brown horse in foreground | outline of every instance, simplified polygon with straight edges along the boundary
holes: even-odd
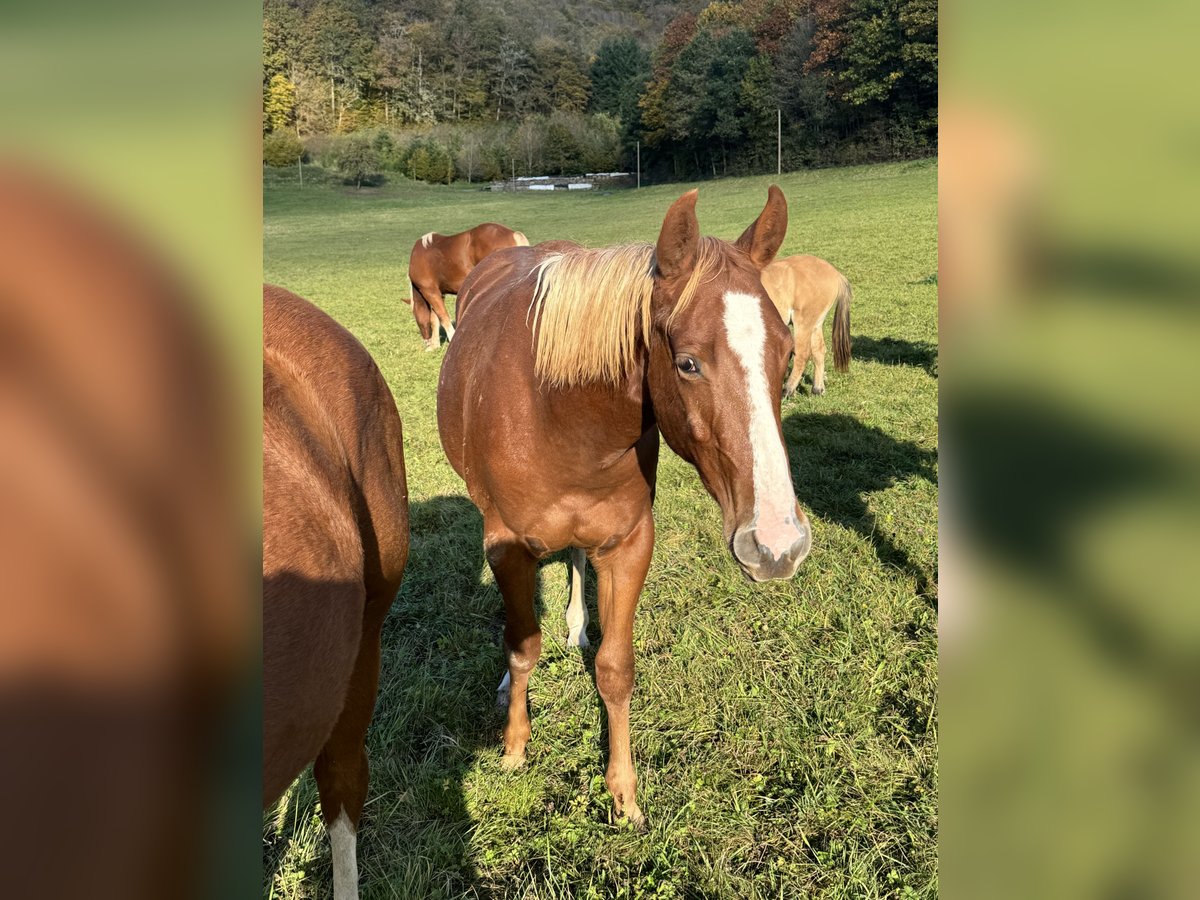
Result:
[[[825,359],[826,347],[823,332],[824,321],[830,309],[836,306],[832,330],[835,369],[839,372],[847,372],[851,355],[849,324],[852,289],[846,277],[829,263],[817,257],[808,255],[796,255],[774,260],[762,273],[762,283],[785,322],[794,326],[794,363],[784,391],[787,397],[794,394],[804,373],[811,352],[814,363],[812,394],[823,395],[825,388]]]
[[[735,244],[699,235],[693,190],[669,208],[656,247],[643,244],[596,250],[557,245],[503,251],[482,262],[462,286],[470,310],[442,365],[437,401],[441,445],[482,513],[486,556],[506,606],[505,644],[511,685],[504,739],[504,765],[521,765],[531,730],[526,703],[528,679],[542,648],[534,606],[537,560],[565,547],[583,548],[596,571],[603,641],[595,659],[596,682],[608,714],[610,753],[606,779],[618,811],[641,823],[629,739],[629,710],[634,678],[633,619],[654,544],[653,501],[660,431],[674,451],[694,465],[721,509],[726,539],[739,566],[754,580],[791,577],[810,548],[810,525],[795,500],[781,428],[778,390],[791,352],[791,338],[762,286],[759,273],[777,252],[786,232],[787,208],[782,192],[772,186],[764,211]]]
[[[311,761],[332,846],[335,900],[357,897],[356,831],[368,788],[368,766],[364,742],[376,699],[382,622],[398,590],[409,549],[408,506],[400,420],[391,393],[370,355],[350,333],[308,302],[278,287],[264,287],[263,433],[263,802],[269,806]]]
[[[446,309],[443,297],[445,293],[458,294],[465,278],[480,261],[496,250],[530,244],[524,234],[495,223],[486,223],[454,235],[427,233],[414,244],[410,255],[409,276],[412,292],[410,303],[426,350],[435,350],[440,344],[439,323],[446,333],[448,342],[453,338],[455,330]]]

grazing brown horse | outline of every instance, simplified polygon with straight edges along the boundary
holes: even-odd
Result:
[[[485,223],[458,234],[444,235],[431,232],[424,235],[413,246],[410,257],[409,276],[412,292],[410,303],[426,350],[434,350],[441,344],[438,323],[444,328],[448,341],[453,338],[455,330],[446,309],[443,297],[445,293],[458,294],[464,279],[480,261],[496,250],[517,246],[528,246],[529,242],[524,234],[495,223]]]
[[[851,353],[849,327],[851,287],[844,275],[828,262],[812,255],[796,255],[774,260],[762,273],[762,283],[785,322],[794,327],[794,363],[784,394],[789,397],[795,393],[808,362],[810,351],[814,362],[812,394],[823,395],[825,388],[825,359],[826,347],[823,332],[824,321],[830,309],[836,305],[832,331],[835,369],[840,373],[848,370]]]
[[[263,438],[263,802],[270,805],[311,761],[332,846],[335,900],[357,897],[356,831],[368,788],[368,766],[364,742],[376,699],[382,622],[398,590],[409,549],[408,506],[400,420],[391,393],[370,355],[350,333],[308,302],[278,287],[264,287]]]
[[[603,641],[595,659],[596,682],[608,714],[610,753],[606,779],[618,811],[641,823],[629,739],[629,711],[634,672],[632,636],[634,612],[655,543],[652,510],[660,432],[675,451],[695,466],[722,511],[725,538],[742,570],[754,581],[793,576],[810,547],[809,523],[795,500],[781,428],[778,390],[791,350],[791,338],[761,285],[760,270],[772,259],[786,234],[787,208],[782,192],[772,186],[764,211],[735,244],[699,235],[693,190],[675,202],[665,217],[657,243],[600,249],[539,247],[502,251],[477,266],[462,288],[470,309],[441,367],[437,414],[442,445],[483,516],[485,552],[506,606],[505,644],[511,686],[502,760],[507,768],[522,764],[531,729],[526,705],[528,680],[542,648],[533,602],[537,561],[564,547],[583,548],[596,571]]]

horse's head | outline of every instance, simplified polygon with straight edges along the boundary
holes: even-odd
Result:
[[[772,185],[764,210],[735,243],[700,237],[695,212],[696,190],[683,195],[668,210],[655,250],[653,314],[649,376],[651,396],[660,430],[673,450],[696,467],[703,482],[722,510],[725,537],[737,562],[754,581],[792,577],[810,549],[811,527],[795,500],[780,420],[780,389],[793,343],[789,332],[761,284],[760,271],[773,259],[783,240],[787,225],[787,204],[781,191]]]

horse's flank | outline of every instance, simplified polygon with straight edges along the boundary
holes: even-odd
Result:
[[[626,377],[640,347],[649,346],[655,269],[654,246],[638,243],[599,249],[574,247],[556,250],[534,266],[535,288],[528,312],[535,343],[535,374],[543,384],[555,387],[577,386],[595,382],[618,384]],[[669,316],[668,322],[686,309],[700,285],[719,275],[726,264],[718,239],[705,237],[700,243],[698,259]]]

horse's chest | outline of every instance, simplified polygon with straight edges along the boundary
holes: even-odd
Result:
[[[500,510],[506,523],[519,537],[533,556],[541,557],[569,546],[608,549],[620,542],[644,516],[650,502],[648,491],[635,485],[601,495],[569,491],[532,497],[526,502],[505,504],[506,508]]]

